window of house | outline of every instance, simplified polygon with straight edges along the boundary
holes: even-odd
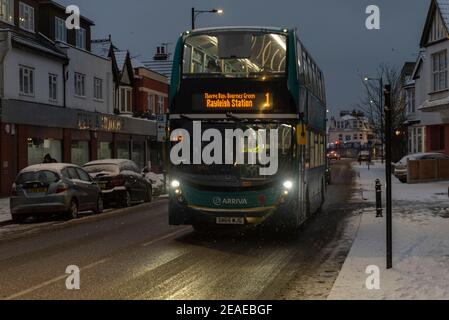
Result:
[[[51,74],[49,74],[49,99],[55,101],[57,100],[57,75]]]
[[[86,48],[86,30],[82,28],[78,29],[76,29],[76,47],[80,48],[85,50]]]
[[[447,80],[447,51],[445,50],[440,52],[439,52],[432,55],[432,61],[433,67],[432,71],[433,75],[433,85],[432,87],[434,92],[443,90],[447,89],[448,85]]]
[[[437,10],[435,14],[430,32],[429,41],[432,42],[437,41],[443,39],[446,35],[446,29],[443,23],[441,15],[439,11]]]
[[[14,22],[14,0],[0,0],[0,20],[7,23],[13,24]]]
[[[75,91],[75,95],[81,97],[85,97],[85,75],[80,73],[75,73],[74,77]]]
[[[34,96],[34,69],[29,67],[23,66],[19,66],[19,93],[23,95]]]
[[[158,114],[164,114],[164,97],[162,96],[157,96],[157,106]]]
[[[132,111],[132,89],[130,88],[121,88],[120,93],[120,112],[125,113],[131,113]]]
[[[99,100],[103,100],[103,80],[98,78],[94,78],[94,99]]]
[[[148,97],[148,112],[151,114],[156,114],[155,103],[155,95],[153,94],[149,94]]]
[[[35,28],[34,23],[35,25],[34,16],[34,8],[22,2],[20,2],[19,7],[19,27],[27,31],[34,32]]]
[[[65,22],[65,20],[58,17],[55,17],[55,39],[56,41],[67,42],[67,30]]]

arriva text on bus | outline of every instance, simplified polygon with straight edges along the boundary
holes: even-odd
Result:
[[[263,129],[255,130],[250,128],[245,131],[241,129],[226,129],[224,139],[220,130],[211,128],[206,130],[202,133],[201,121],[193,121],[192,138],[188,130],[182,129],[176,129],[170,135],[170,141],[177,142],[170,150],[170,160],[173,165],[223,165],[223,161],[225,165],[260,165],[258,173],[262,176],[271,176],[276,174],[278,170],[278,129]],[[202,149],[203,142],[209,143]]]

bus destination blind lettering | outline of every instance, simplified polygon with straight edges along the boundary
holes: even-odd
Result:
[[[272,108],[272,98],[270,93],[256,94],[258,93],[204,93],[203,100],[203,104],[206,109],[239,109],[268,110]]]

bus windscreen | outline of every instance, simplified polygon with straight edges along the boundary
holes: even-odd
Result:
[[[286,55],[287,40],[285,35],[270,33],[256,33],[229,32],[225,33],[197,34],[186,37],[184,48],[183,71],[184,77],[241,77],[278,76],[280,77],[285,76],[287,53]]]

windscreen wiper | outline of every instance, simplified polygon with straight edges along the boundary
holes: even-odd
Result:
[[[179,115],[181,119],[193,121],[194,119],[190,117],[183,114],[181,114]]]
[[[232,119],[238,122],[241,122],[245,120],[246,119],[239,118],[241,117],[236,116],[231,113],[228,113],[226,114],[227,118]]]

